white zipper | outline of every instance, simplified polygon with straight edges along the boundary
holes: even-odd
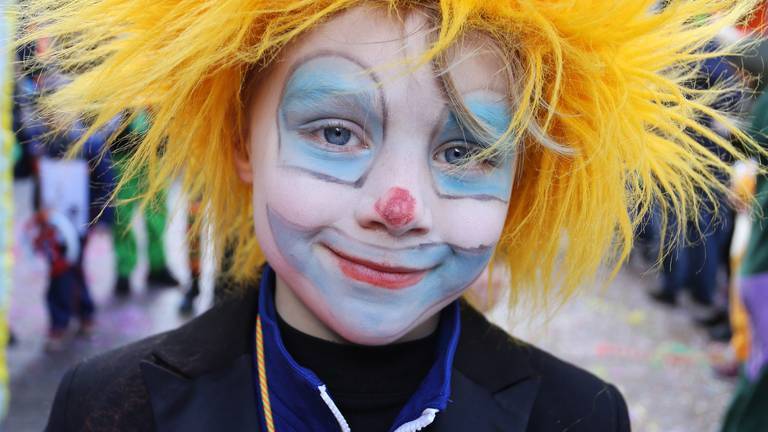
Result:
[[[350,428],[346,420],[327,392],[326,385],[322,385],[317,388],[320,392],[321,397],[328,407],[332,413],[339,424],[342,432],[351,432]]]
[[[394,432],[416,432],[421,430],[429,425],[433,422],[438,411],[437,409],[428,408],[423,411],[421,416],[415,420],[405,423],[396,429]]]
[[[403,424],[397,428],[394,432],[417,432],[423,429],[429,425],[434,421],[435,417],[439,410],[431,408],[426,408],[420,417],[412,421]],[[351,432],[349,425],[343,415],[333,401],[328,393],[325,384],[318,387],[322,399],[330,410],[340,426],[342,432]]]

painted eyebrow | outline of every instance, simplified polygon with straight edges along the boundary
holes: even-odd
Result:
[[[511,119],[507,116],[500,114],[499,111],[508,111],[508,107],[506,103],[502,102],[471,102],[464,101],[470,114],[491,128],[492,132],[501,136],[508,126]],[[444,113],[447,117],[442,123],[436,124],[432,134],[432,141],[448,130],[460,130],[465,140],[470,139],[474,141],[481,141],[479,137],[476,137],[472,130],[463,123],[456,112],[446,102]],[[472,104],[481,109],[471,109]]]
[[[497,129],[495,132],[502,134],[508,128],[511,118],[508,105],[503,102],[476,102],[470,101],[465,103],[468,107],[470,113],[477,118],[492,128]],[[474,106],[479,109],[470,109]]]
[[[306,91],[298,88],[296,96],[288,95],[281,106],[285,113],[305,112],[303,111],[322,112],[328,110],[340,110],[351,111],[356,115],[367,119],[369,112],[366,107],[370,106],[370,99],[367,95],[355,94],[340,94],[337,88],[323,88]]]
[[[369,109],[371,105],[371,99],[370,95],[356,94],[340,94],[336,88],[323,88],[303,92],[299,89],[295,98],[289,94],[281,106],[284,113],[290,115],[295,113],[310,112],[318,113],[333,112],[338,110],[351,113],[353,117],[361,120],[366,123],[370,120],[374,125],[379,123],[378,117],[378,113],[372,114]],[[370,115],[375,115],[375,117],[370,117]]]
[[[347,53],[329,49],[327,50],[321,50],[300,58],[291,65],[286,76],[289,78],[282,90],[281,100],[284,100],[287,88],[287,84],[298,68],[312,60],[323,57],[337,57],[348,61],[360,67],[369,78],[374,82],[382,114],[382,124],[386,125],[388,117],[388,104],[385,96],[383,92],[383,86],[382,81],[371,65],[369,65],[361,59]]]

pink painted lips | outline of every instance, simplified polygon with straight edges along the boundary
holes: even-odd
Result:
[[[395,290],[405,288],[416,284],[423,279],[429,270],[424,270],[390,266],[369,261],[344,254],[334,249],[328,248],[330,252],[334,255],[341,270],[347,277],[368,284],[387,289]]]

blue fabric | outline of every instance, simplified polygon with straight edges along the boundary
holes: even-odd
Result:
[[[339,424],[321,397],[318,387],[324,385],[314,372],[299,365],[286,350],[279,333],[274,298],[275,276],[274,271],[266,265],[262,276],[259,291],[258,313],[261,318],[267,379],[275,429],[281,431],[339,431]],[[458,301],[445,308],[441,314],[438,330],[438,355],[435,363],[417,390],[398,416],[392,430],[405,423],[419,418],[425,409],[430,408],[441,410],[446,408],[450,394],[451,370],[460,332],[460,313]],[[260,393],[255,352],[254,348],[253,362],[254,372],[254,386],[259,406],[259,415],[262,426],[266,427]],[[333,398],[332,389],[328,389],[328,394]]]
[[[738,71],[729,60],[723,57],[714,57],[703,60],[698,78],[693,84],[693,88],[697,90],[707,90],[722,85],[734,85],[738,80]],[[738,109],[741,100],[747,97],[746,93],[738,90],[733,90],[720,94],[710,107],[720,111],[731,112]],[[708,139],[693,133],[698,142],[723,161],[727,163],[733,163],[733,158],[727,151]],[[704,126],[710,129],[713,125],[713,119],[707,116],[701,116],[698,121]],[[728,182],[728,173],[716,169],[714,173],[721,182]],[[703,49],[706,54],[719,48],[718,43],[712,42]]]
[[[680,239],[675,249],[665,256],[661,266],[662,290],[675,297],[683,286],[689,287],[693,296],[701,303],[709,304],[714,301],[717,290],[718,272],[720,268],[728,266],[726,249],[728,245],[733,225],[733,216],[726,202],[720,202],[720,211],[717,216],[710,210],[702,209],[698,216],[698,229],[692,221],[688,226],[685,239]]]
[[[733,226],[733,216],[726,197],[714,190],[711,197],[699,190],[698,194],[702,204],[696,221],[703,232],[699,232],[693,221],[689,223],[685,238],[664,258],[661,269],[662,289],[669,295],[675,296],[683,286],[688,286],[692,291],[692,295],[702,303],[711,303],[714,299],[717,289],[717,277],[719,268],[728,266],[726,249],[729,245]],[[736,75],[736,69],[724,57],[711,57],[702,62],[699,77],[694,83],[693,87],[698,90],[709,89],[734,80]],[[711,107],[720,110],[733,110],[745,95],[736,91],[721,94]],[[693,137],[704,147],[726,163],[732,163],[732,157],[723,149],[705,137],[692,133]],[[725,184],[728,180],[728,173],[723,170],[712,170],[715,177]],[[702,125],[708,128],[712,127],[713,119],[704,115],[699,121]],[[660,229],[661,219],[657,208],[654,220],[656,234]],[[719,47],[713,42],[704,47],[704,53],[712,52]],[[714,208],[719,208],[719,217],[715,217]],[[670,231],[674,231],[675,220],[671,220],[673,225]],[[657,233],[656,240],[660,240]]]
[[[83,262],[85,239],[80,237],[80,251],[77,262],[63,274],[55,276],[51,275],[46,296],[46,302],[50,319],[50,330],[55,331],[61,331],[66,330],[73,314],[82,322],[92,321],[95,310],[95,306],[85,279],[83,271]]]
[[[35,83],[32,79],[25,77],[20,77],[16,84],[14,98],[14,121],[13,126],[17,141],[28,147],[36,156],[40,156],[44,147],[41,141],[48,131],[41,119],[35,110],[35,102],[38,96],[37,88]]]
[[[65,272],[57,276],[50,277],[48,288],[46,294],[46,304],[49,314],[51,331],[63,331],[67,329],[71,317],[73,300],[72,295],[76,283],[75,278],[75,269],[70,269]]]
[[[36,157],[47,156],[53,158],[61,158],[72,145],[81,139],[87,130],[86,126],[79,121],[62,133],[55,133],[37,112],[35,102],[40,92],[35,82],[27,78],[23,78],[18,82],[15,106],[19,112],[14,117],[14,126],[19,142],[26,146]],[[122,117],[118,115],[90,136],[84,143],[79,157],[89,163],[89,196],[90,220],[95,223],[99,222],[112,225],[114,221],[114,210],[112,206],[106,206],[116,185],[116,181],[111,152],[107,146],[109,139],[119,127]]]
[[[95,223],[102,223],[112,226],[114,222],[114,206],[108,205],[116,184],[116,175],[111,152],[106,146],[110,135],[115,129],[118,120],[116,117],[109,125],[86,140],[83,146],[83,157],[88,161],[90,174],[89,183],[90,220]]]

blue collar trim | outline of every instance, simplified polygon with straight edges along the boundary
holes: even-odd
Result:
[[[267,264],[262,275],[259,290],[258,312],[262,323],[266,369],[272,413],[276,430],[317,431],[339,431],[339,422],[321,397],[320,388],[325,388],[324,384],[314,372],[299,365],[287,351],[282,341],[277,324],[277,314],[274,301],[275,272]],[[460,313],[458,301],[449,305],[441,312],[438,339],[437,359],[417,390],[402,410],[390,430],[393,431],[405,423],[416,420],[428,409],[443,411],[447,406],[451,391],[450,386],[452,366],[460,332]],[[260,393],[257,373],[254,373],[254,383],[258,401]],[[263,410],[260,405],[259,414],[264,425]],[[254,371],[256,371],[256,358],[254,353]],[[333,396],[333,389],[328,389],[329,395]]]

